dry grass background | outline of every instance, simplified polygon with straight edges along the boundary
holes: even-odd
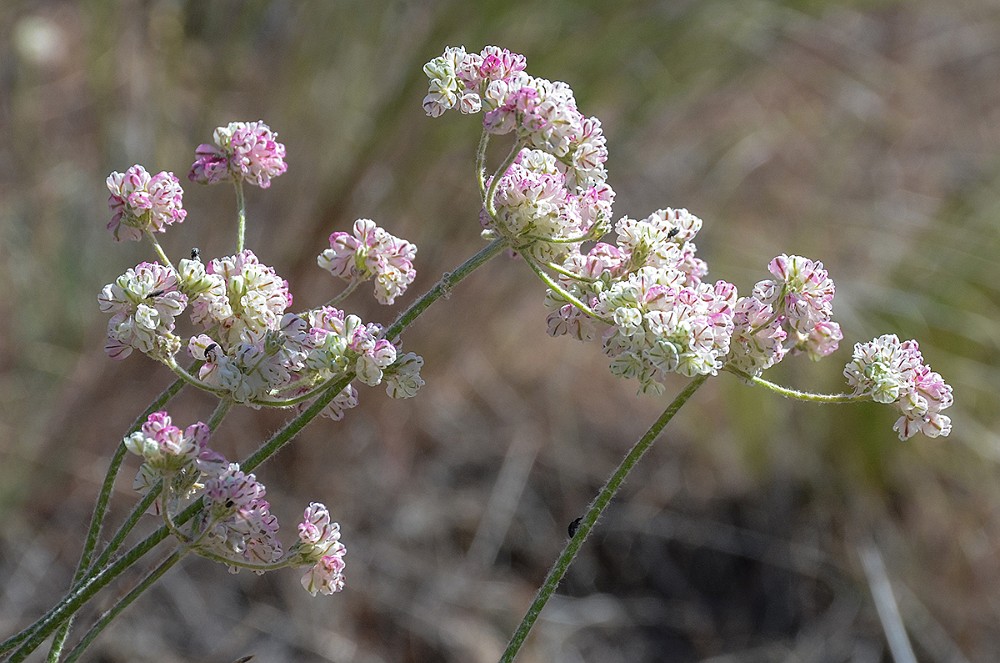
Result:
[[[104,324],[94,301],[101,286],[147,255],[143,246],[113,246],[106,232],[105,175],[135,163],[183,173],[214,127],[234,119],[265,119],[287,144],[290,168],[268,191],[251,190],[249,245],[290,282],[300,307],[324,301],[335,286],[312,264],[328,234],[366,216],[419,245],[417,293],[480,246],[471,164],[479,129],[475,118],[424,118],[422,64],[448,45],[500,44],[527,55],[531,73],[571,83],[583,111],[604,120],[618,215],[644,216],[660,206],[686,206],[707,221],[698,243],[713,275],[748,289],[781,251],[822,259],[839,285],[835,310],[847,336],[842,350],[824,363],[790,362],[773,377],[796,386],[839,392],[851,344],[890,331],[919,339],[926,359],[956,387],[951,438],[898,443],[885,407],[823,408],[779,400],[723,375],[697,394],[626,485],[537,627],[521,660],[530,662],[761,661],[891,661],[860,555],[875,550],[882,558],[919,661],[1000,661],[1000,452],[997,355],[1000,260],[1000,7],[993,0],[828,2],[804,0],[573,2],[210,2],[76,2],[10,1],[0,7],[0,341],[0,629],[9,634],[41,613],[68,583],[107,457],[133,417],[170,378],[140,356],[115,364],[101,352]],[[413,401],[391,402],[378,390],[362,390],[362,405],[341,423],[319,422],[259,472],[286,524],[312,499],[330,504],[348,545],[348,589],[334,598],[309,598],[294,572],[234,576],[204,560],[188,559],[119,619],[92,648],[92,662],[223,662],[253,653],[256,661],[494,661],[564,540],[565,532],[621,456],[665,404],[609,376],[599,349],[545,336],[541,287],[520,263],[496,260],[420,318],[403,340],[426,358],[426,388]],[[171,255],[231,253],[233,205],[229,190],[191,187],[185,193],[188,221],[162,240]],[[214,444],[232,457],[244,456],[283,421],[283,413],[243,411],[230,416]],[[209,416],[211,401],[186,393],[173,408],[181,422]],[[350,304],[366,319],[389,322],[395,315],[356,294]],[[132,505],[130,465],[112,505],[117,518]]]

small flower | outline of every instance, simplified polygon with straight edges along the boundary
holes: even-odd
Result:
[[[134,349],[158,357],[171,355],[177,351],[179,340],[172,333],[175,326],[175,318],[182,313],[187,304],[187,298],[179,289],[175,271],[158,263],[144,263],[128,270],[113,283],[105,286],[98,298],[101,311],[113,314],[108,324],[108,340],[104,350],[111,358],[120,359],[128,356]]]
[[[135,164],[124,173],[112,172],[107,179],[107,186],[110,192],[108,203],[113,215],[107,227],[112,233],[116,241],[142,239],[144,231],[165,232],[165,226],[183,222],[187,213],[182,206],[183,191],[178,180],[172,172],[162,171],[151,177],[142,165]]]
[[[844,374],[849,384],[854,387],[854,394],[870,396],[876,402],[893,404],[902,414],[893,427],[903,441],[918,433],[933,437],[950,435],[951,419],[940,412],[953,404],[952,389],[938,373],[931,371],[929,366],[924,364],[917,342],[913,340],[900,342],[896,335],[883,335],[869,342],[855,344],[852,361],[845,366]]]
[[[639,379],[641,393],[662,393],[666,375],[675,372],[689,377],[718,373],[728,352],[733,328],[733,310],[736,300],[736,286],[720,280],[713,286],[702,283],[686,285],[687,275],[677,269],[644,267],[623,280],[614,282],[607,291],[601,292],[593,310],[615,324],[604,334],[604,351],[611,359],[611,370],[616,376]]]
[[[206,329],[219,328],[219,340],[227,349],[248,340],[247,334],[258,334],[278,328],[281,318],[293,300],[286,281],[280,278],[273,268],[260,263],[254,252],[248,249],[237,255],[215,259],[206,266],[204,280],[200,281],[205,288],[192,302],[192,320]],[[208,279],[208,275],[214,275],[222,280],[225,286],[223,295],[218,286],[218,279]],[[197,274],[192,268],[189,285],[196,282]]]
[[[419,374],[424,362],[422,357],[412,352],[408,352],[401,356],[387,372],[385,378],[387,395],[392,398],[412,398],[417,392],[425,383]]]
[[[217,127],[213,136],[215,144],[201,144],[196,151],[196,158],[188,177],[192,181],[204,184],[213,184],[225,180],[246,181],[262,188],[269,188],[271,179],[284,173],[288,169],[285,160],[285,146],[277,140],[277,135],[262,121],[250,122],[233,122],[225,127]]]
[[[346,548],[341,544],[335,544],[331,549],[329,554],[324,556],[304,574],[300,582],[306,590],[314,596],[318,593],[329,595],[343,590],[345,583],[343,572],[345,567],[343,557],[346,553]]]
[[[806,352],[811,359],[817,360],[835,351],[843,337],[839,324],[831,320],[835,286],[821,262],[783,254],[773,259],[767,267],[775,278],[760,281],[755,285],[751,295],[740,300],[737,305],[736,324],[729,363],[736,368],[755,375],[779,362],[789,353]]]
[[[170,416],[164,410],[149,415],[140,430],[125,438],[124,443],[129,451],[143,458],[150,467],[157,470],[170,470],[175,471],[188,464],[197,460],[202,452],[206,449],[211,432],[207,425],[199,421],[184,430],[172,425]]]
[[[416,274],[413,264],[417,249],[414,244],[390,234],[369,219],[360,219],[355,222],[352,233],[334,232],[329,236],[330,248],[323,251],[317,258],[317,265],[352,284],[375,278],[375,297],[382,304],[391,305],[397,296],[401,295],[415,278]]]
[[[218,474],[205,482],[204,496],[207,507],[202,516],[208,535],[199,546],[231,559],[252,563],[272,563],[282,556],[282,548],[277,536],[278,526],[277,519],[269,511],[269,504],[264,498],[267,489],[253,475],[242,472],[237,463],[231,463]]]

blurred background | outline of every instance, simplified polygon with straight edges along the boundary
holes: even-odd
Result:
[[[835,313],[847,336],[840,351],[824,362],[787,361],[768,377],[799,388],[837,393],[852,345],[886,332],[919,339],[925,358],[956,390],[951,437],[898,442],[889,407],[821,407],[783,400],[723,374],[699,391],[625,485],[536,627],[520,660],[532,662],[761,661],[892,661],[871,587],[888,579],[918,661],[992,661],[1000,659],[1000,374],[996,357],[1000,338],[1000,7],[992,0],[744,1],[512,2],[124,1],[6,1],[0,11],[0,630],[6,636],[40,615],[68,585],[107,459],[136,414],[171,381],[166,370],[138,355],[116,363],[102,353],[106,318],[95,305],[101,287],[152,253],[143,244],[114,245],[108,233],[105,176],[136,163],[185,176],[196,146],[229,120],[265,120],[287,146],[289,170],[266,191],[250,188],[248,246],[290,282],[298,310],[326,301],[340,286],[314,265],[329,233],[365,216],[418,245],[418,281],[394,309],[380,308],[363,288],[346,305],[367,320],[390,323],[400,309],[481,246],[472,166],[480,119],[460,116],[424,117],[422,65],[449,45],[497,44],[525,54],[531,74],[570,83],[583,112],[603,120],[618,216],[643,217],[661,206],[687,207],[706,221],[697,243],[711,274],[749,290],[782,251],[822,260],[838,285]],[[361,405],[341,422],[319,421],[258,473],[289,536],[306,502],[323,501],[341,523],[347,548],[348,588],[337,596],[310,598],[291,570],[256,577],[193,558],[179,565],[103,634],[84,659],[105,662],[230,662],[252,653],[254,661],[475,662],[496,660],[575,520],[621,457],[672,398],[645,398],[609,374],[599,347],[545,336],[543,288],[519,262],[502,257],[489,264],[419,319],[404,336],[405,348],[424,355],[426,386],[413,401],[390,401],[381,389],[361,389]],[[234,202],[230,188],[186,186],[187,221],[161,237],[167,252],[178,259],[197,245],[206,258],[233,253]],[[228,418],[212,445],[234,459],[246,456],[289,415],[241,410]],[[213,401],[186,391],[170,409],[182,425],[210,416]],[[111,508],[114,525],[132,507],[134,460],[128,459]],[[108,607],[122,584],[93,608]]]

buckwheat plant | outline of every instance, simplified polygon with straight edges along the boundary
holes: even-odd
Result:
[[[197,250],[172,263],[154,236],[187,219],[180,182],[170,171],[150,175],[141,164],[107,177],[113,239],[149,241],[156,259],[129,268],[101,290],[97,304],[109,316],[105,352],[116,361],[139,353],[171,370],[178,379],[137,418],[112,457],[69,593],[33,624],[0,645],[0,652],[19,662],[55,633],[48,661],[74,661],[112,619],[185,555],[194,554],[255,574],[290,567],[302,570],[301,583],[310,594],[333,594],[345,588],[345,547],[328,508],[317,501],[307,506],[286,549],[256,469],[319,415],[338,421],[359,401],[355,383],[385,387],[390,398],[412,398],[422,385],[422,357],[402,349],[400,335],[425,309],[490,259],[507,250],[544,284],[548,334],[600,345],[613,374],[635,382],[639,394],[660,398],[676,373],[690,380],[615,469],[579,521],[501,657],[513,661],[545,604],[623,481],[677,412],[707,379],[726,372],[783,396],[816,403],[879,402],[894,405],[900,415],[893,428],[900,437],[949,435],[952,388],[925,363],[916,343],[889,334],[857,345],[845,371],[850,393],[818,394],[789,389],[760,377],[769,368],[795,354],[819,360],[836,350],[844,335],[831,315],[835,284],[820,261],[781,254],[767,264],[768,275],[743,296],[726,280],[711,281],[694,242],[703,221],[685,209],[664,207],[640,219],[613,216],[614,191],[607,181],[607,148],[600,121],[579,112],[570,85],[528,75],[524,56],[490,45],[477,54],[450,47],[423,67],[430,83],[422,108],[432,118],[450,111],[482,115],[483,131],[476,155],[475,180],[483,200],[478,215],[486,246],[440,280],[385,327],[336,307],[361,284],[373,280],[376,300],[391,306],[414,280],[415,245],[362,218],[347,232],[333,231],[316,264],[344,283],[324,304],[295,310],[289,284],[244,245],[246,218],[244,183],[264,188],[287,170],[284,145],[264,122],[233,122],[214,131],[214,143],[199,145],[188,179],[199,184],[233,183],[237,205],[234,254],[203,261]],[[236,406],[285,408],[292,414],[284,426],[242,462],[231,461],[210,446],[212,435]],[[65,645],[75,613],[89,600],[169,537],[174,547],[66,652]],[[139,495],[135,507],[99,552],[113,484],[129,452],[141,461],[133,485]],[[218,401],[210,421],[178,425],[166,406],[183,387],[202,390]],[[127,550],[124,539],[144,517],[159,519],[158,529]],[[496,169],[487,169],[488,146],[494,136],[508,136],[508,152]]]

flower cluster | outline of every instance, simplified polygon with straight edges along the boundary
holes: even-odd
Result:
[[[107,227],[117,241],[142,239],[144,232],[164,232],[166,226],[184,221],[187,213],[182,206],[183,191],[178,180],[172,172],[160,172],[152,177],[143,166],[137,164],[129,168],[125,173],[113,172],[107,177],[107,186],[110,192],[108,203],[113,216]]]
[[[734,328],[733,315],[737,297],[736,287],[727,282],[702,283],[708,267],[697,256],[693,240],[703,222],[687,211],[666,208],[638,221],[625,216],[616,223],[616,244],[598,243],[585,255],[576,248],[561,264],[560,290],[550,289],[547,295],[548,330],[551,335],[570,335],[582,340],[601,339],[615,376],[638,379],[641,393],[661,393],[669,372],[690,376],[718,373],[730,348],[730,339]],[[572,299],[588,307],[582,310]]]
[[[134,482],[135,489],[145,493],[162,484],[162,490],[153,506],[153,513],[162,516],[171,528],[177,528],[172,519],[185,506],[198,497],[204,498],[205,506],[186,532],[174,531],[197,553],[229,564],[232,569],[249,568],[258,573],[285,566],[309,567],[302,583],[309,592],[329,594],[342,589],[345,547],[339,542],[340,530],[323,504],[311,503],[298,526],[299,540],[288,554],[284,554],[278,535],[279,525],[266,498],[266,488],[254,475],[243,472],[237,463],[231,463],[207,446],[211,431],[205,423],[198,422],[182,430],[174,425],[166,411],[150,414],[139,430],[124,439],[125,448],[144,459]]]
[[[336,277],[346,280],[351,288],[368,279],[375,279],[375,297],[381,304],[390,305],[412,283],[416,275],[413,263],[417,249],[412,243],[392,235],[368,219],[360,219],[355,222],[352,233],[334,232],[329,236],[330,248],[323,251],[317,258],[318,265]]]
[[[483,210],[481,220],[484,226],[510,239],[513,246],[539,260],[546,261],[564,257],[575,242],[603,234],[611,217],[615,192],[602,179],[582,188],[569,178],[569,171],[550,153],[525,148],[518,153],[513,163],[496,184],[495,217]]]
[[[112,314],[107,329],[106,353],[112,358],[123,359],[135,349],[155,357],[171,356],[180,349],[180,339],[173,334],[176,319],[187,307],[188,297],[180,290],[176,272],[160,264],[144,262],[129,269],[112,283],[105,286],[98,298],[101,312]]]
[[[859,343],[854,346],[853,359],[845,366],[844,374],[856,395],[868,396],[878,403],[894,404],[901,414],[893,426],[902,441],[918,433],[933,437],[950,435],[951,419],[940,412],[953,404],[952,388],[941,376],[924,363],[916,341],[910,340],[901,342],[896,335],[884,335],[865,343]]]
[[[831,320],[835,287],[822,263],[798,256],[782,255],[775,258],[767,266],[774,278],[760,281],[754,286],[751,296],[742,298],[737,303],[735,319],[736,323],[732,352],[729,361],[733,367],[752,375],[758,375],[764,370],[779,362],[789,353],[806,352],[810,358],[817,360],[834,352],[843,338],[839,324]]]
[[[300,313],[288,312],[293,300],[288,283],[249,250],[203,263],[198,256],[181,260],[177,266],[143,262],[103,288],[99,300],[101,310],[111,315],[108,325],[106,353],[119,360],[138,350],[182,373],[175,356],[186,346],[189,354],[201,363],[195,380],[203,388],[242,404],[279,406],[307,401],[326,383],[353,371],[363,383],[374,386],[384,382],[391,397],[412,397],[423,383],[419,375],[422,359],[411,353],[403,355],[397,346],[382,337],[382,326],[364,323],[357,317],[326,305]],[[375,276],[377,300],[390,304],[414,280],[415,245],[393,236],[369,220],[357,221],[354,234],[333,233],[330,249],[320,256],[320,264],[338,275],[357,280]],[[323,412],[336,420],[357,403],[357,393],[349,383]],[[177,319],[188,308],[192,324],[201,330],[184,341],[175,331]],[[235,122],[227,135],[235,141],[247,127]]]
[[[196,159],[191,168],[188,176],[191,181],[203,184],[214,184],[225,180],[245,181],[261,188],[268,188],[272,178],[279,176],[287,170],[285,146],[277,140],[277,135],[262,121],[250,122],[233,122],[224,127],[218,127],[213,134],[214,144],[200,144],[196,150]]]
[[[344,563],[343,558],[346,553],[346,548],[340,541],[340,525],[332,521],[327,509],[322,503],[311,503],[304,511],[303,518],[298,527],[299,539],[296,552],[305,563],[314,562],[301,579],[302,586],[314,596],[318,593],[329,594],[342,590],[344,586]]]

